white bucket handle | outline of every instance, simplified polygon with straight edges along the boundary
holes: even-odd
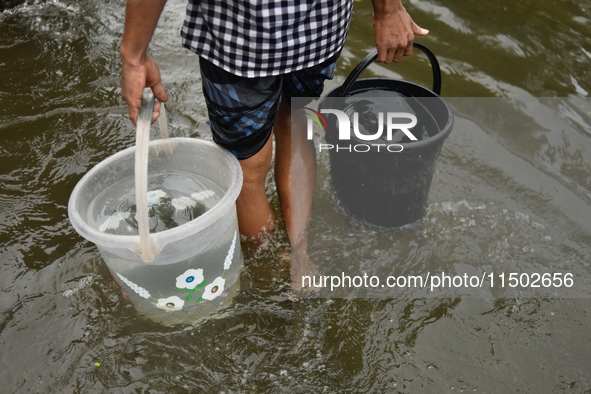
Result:
[[[148,164],[149,142],[151,122],[155,102],[155,98],[150,88],[146,88],[143,92],[137,123],[135,161],[136,215],[140,240],[138,246],[133,251],[139,255],[144,262],[152,262],[164,247],[153,242],[150,236],[148,213],[148,202],[147,198],[148,190]],[[159,121],[159,126],[162,139],[168,138],[166,117],[163,104],[161,102]]]

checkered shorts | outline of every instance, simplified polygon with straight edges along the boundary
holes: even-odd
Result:
[[[218,67],[200,56],[200,68],[204,95],[208,111],[208,115],[213,136],[215,142],[230,151],[239,159],[246,159],[257,153],[264,146],[271,134],[277,115],[280,103],[282,99],[288,100],[292,97],[319,97],[323,90],[325,80],[333,78],[338,53],[317,66],[277,76],[247,78],[234,75]]]

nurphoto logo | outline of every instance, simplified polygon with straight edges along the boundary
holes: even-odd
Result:
[[[318,148],[319,152],[333,150],[337,152],[342,151],[363,153],[373,151],[402,152],[404,148],[399,142],[400,136],[404,136],[411,141],[419,140],[410,130],[417,125],[417,119],[414,114],[406,112],[379,112],[371,114],[371,119],[368,119],[367,111],[363,113],[361,119],[359,112],[354,112],[350,115],[342,110],[332,109],[320,109],[319,111],[306,107],[307,123],[307,140],[313,140],[314,123],[326,133],[331,135],[330,143],[321,143]],[[327,121],[328,117],[331,122]]]

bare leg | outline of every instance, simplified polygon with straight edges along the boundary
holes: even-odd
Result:
[[[256,154],[248,159],[240,160],[240,164],[242,169],[244,178],[242,188],[236,203],[238,219],[241,234],[247,237],[252,238],[260,236],[264,232],[272,231],[275,227],[275,215],[269,204],[266,193],[265,184],[267,174],[270,167],[272,155],[272,136],[260,151]]]
[[[275,179],[278,191],[282,211],[286,224],[292,248],[292,277],[295,281],[294,286],[299,287],[302,274],[314,274],[316,270],[309,260],[307,254],[307,247],[309,223],[311,217],[314,188],[316,177],[316,161],[314,143],[306,139],[306,120],[304,110],[291,111],[291,106],[283,100],[280,106],[275,128],[276,147],[275,170]]]
[[[316,269],[309,259],[307,253],[307,246],[309,222],[311,216],[313,195],[316,176],[316,161],[313,141],[308,141],[306,137],[306,121],[303,109],[292,113],[290,105],[282,101],[274,128],[274,136],[276,141],[275,178],[282,211],[289,236],[292,250],[292,278],[297,289],[301,286],[301,275],[316,274]],[[265,186],[266,176],[270,166],[272,155],[272,141],[271,137],[262,150],[250,158],[240,161],[244,177],[243,187],[236,203],[241,234],[250,238],[258,238],[267,231],[272,231],[276,224],[275,215],[268,202]]]

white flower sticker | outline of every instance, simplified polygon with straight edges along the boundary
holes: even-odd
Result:
[[[121,275],[117,273],[118,278],[129,287],[134,292],[143,298],[158,301],[154,305],[163,310],[169,312],[183,310],[186,303],[191,301],[198,303],[206,300],[210,301],[215,299],[222,295],[225,289],[226,279],[222,276],[232,265],[236,247],[239,238],[238,231],[235,231],[229,248],[223,264],[224,272],[208,284],[202,268],[194,269],[188,269],[182,274],[176,277],[176,287],[178,292],[185,293],[180,296],[173,296],[157,299],[151,296],[149,292]]]
[[[222,294],[224,290],[225,279],[221,277],[217,277],[214,281],[206,286],[203,293],[202,298],[206,300],[212,300],[216,298]]]
[[[111,214],[99,228],[99,231],[104,232],[107,230],[112,229],[117,229],[119,226],[120,222],[126,219],[130,216],[130,212],[122,212],[116,211]]]
[[[168,197],[168,195],[162,190],[158,190],[154,191],[148,191],[147,197],[148,201],[148,205],[151,206],[160,204],[162,198],[163,199]]]
[[[158,301],[156,305],[157,307],[166,311],[169,312],[182,310],[183,307],[185,302],[180,298],[176,296],[170,296],[172,297],[158,299]]]
[[[149,292],[145,289],[132,282],[117,272],[117,276],[132,290],[141,297],[145,299],[149,299],[151,296]]]
[[[189,269],[184,273],[176,278],[176,287],[180,289],[193,289],[204,281],[203,269]]]
[[[230,267],[233,261],[233,257],[237,238],[237,232],[235,232],[232,242],[227,255],[224,262],[224,270],[228,270]]]
[[[191,194],[191,197],[196,200],[199,201],[204,200],[208,198],[214,197],[217,194],[212,190],[203,190],[205,191],[196,192]]]
[[[181,197],[172,199],[171,202],[176,211],[183,211],[187,210],[196,206],[197,202],[194,200],[188,197],[183,196]]]

